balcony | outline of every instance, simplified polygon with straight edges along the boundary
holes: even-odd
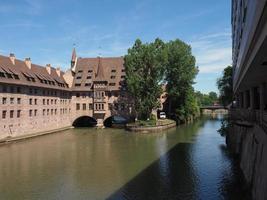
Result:
[[[236,122],[240,122],[246,124],[255,124],[259,125],[267,134],[267,111],[256,110],[248,109],[232,109],[229,111],[229,115],[230,119]]]

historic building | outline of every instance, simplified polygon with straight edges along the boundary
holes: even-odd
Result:
[[[63,72],[58,68],[53,68],[49,63],[45,67],[30,63],[31,59],[27,58],[23,61],[16,59],[13,53],[8,57],[4,56],[0,56],[0,139],[11,137],[16,137],[68,127],[76,124],[81,120],[94,120],[98,126],[102,126],[105,120],[113,116],[131,117],[133,113],[131,106],[131,99],[128,97],[125,86],[125,73],[122,57],[114,58],[77,58],[75,48],[72,54],[71,67],[67,72]]]
[[[240,162],[240,167],[244,175],[248,187],[252,189],[252,199],[267,199],[267,175],[266,171],[267,165],[267,115],[267,90],[266,86],[267,78],[267,1],[265,0],[232,0],[232,27],[233,49],[233,89],[236,101],[234,108],[230,112],[230,117],[231,121],[230,132],[227,136],[227,144],[234,153],[238,155]]]

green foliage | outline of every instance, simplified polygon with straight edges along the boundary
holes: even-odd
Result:
[[[124,57],[126,72],[126,82],[128,87],[128,91],[131,93],[134,98],[135,102],[135,108],[138,114],[138,118],[145,120],[149,117],[153,109],[157,108],[159,105],[158,97],[162,94],[162,90],[160,82],[163,78],[165,66],[167,61],[167,57],[165,45],[160,39],[156,39],[153,43],[142,44],[141,40],[137,39],[133,47],[128,50],[128,54]]]
[[[229,118],[223,118],[221,122],[221,126],[219,130],[217,131],[219,132],[221,136],[226,136],[229,132],[229,128],[230,130],[231,124]]]
[[[195,65],[195,58],[192,54],[191,47],[179,39],[165,43],[159,39],[157,39],[153,42],[144,44],[138,38],[133,47],[128,50],[128,54],[124,57],[126,72],[126,81],[128,90],[134,98],[135,104],[135,109],[137,112],[139,119],[146,120],[150,115],[153,109],[157,108],[159,105],[158,97],[162,94],[162,90],[161,85],[163,82],[167,83],[166,91],[168,95],[169,114],[174,114],[174,117],[182,121],[186,120],[190,116],[196,116],[199,112],[198,103],[192,86],[194,83],[194,79],[198,72],[198,69]]]
[[[219,99],[221,103],[225,106],[229,105],[233,100],[233,71],[232,66],[229,66],[225,68],[223,72],[223,76],[217,80],[217,84],[220,94],[220,95]]]
[[[210,106],[214,104],[214,103],[218,101],[218,98],[216,93],[215,92],[211,92],[207,95],[208,94],[202,94],[202,93],[198,91],[195,93],[197,101],[199,106]]]
[[[178,118],[181,121],[185,121],[189,116],[193,116],[199,114],[199,110],[192,86],[194,83],[194,79],[198,72],[198,68],[195,65],[195,58],[192,54],[191,47],[182,41],[177,39],[178,40],[167,42],[168,58],[168,62],[165,77],[167,84],[167,88],[169,108],[169,113],[174,113],[175,114],[174,118]]]

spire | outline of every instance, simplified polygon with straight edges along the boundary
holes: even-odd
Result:
[[[72,53],[72,57],[71,62],[75,62],[76,60],[76,56],[77,58],[76,54],[76,50],[74,46]]]
[[[96,80],[100,81],[104,81],[105,79],[104,74],[104,70],[102,65],[102,61],[101,57],[98,57],[98,67],[96,76]]]

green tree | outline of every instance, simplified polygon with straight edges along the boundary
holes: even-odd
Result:
[[[225,106],[229,105],[233,100],[233,71],[232,66],[229,66],[224,69],[222,77],[217,80],[217,84],[219,91],[220,94],[219,99],[221,103]]]
[[[162,94],[162,89],[160,83],[162,81],[167,60],[167,55],[165,46],[164,42],[157,38],[153,43],[142,44],[141,40],[137,39],[133,47],[128,50],[128,54],[124,58],[124,63],[126,71],[126,81],[128,90],[132,95],[134,97],[135,107],[139,119],[146,120],[150,115],[153,109],[157,108],[159,105],[158,97]]]
[[[168,112],[176,115],[182,121],[191,115],[194,115],[196,111],[195,104],[197,104],[192,86],[194,83],[194,79],[198,72],[198,69],[195,64],[195,58],[192,54],[191,47],[182,41],[178,39],[177,40],[171,41],[167,43],[168,61],[166,70],[165,75],[165,79],[167,83],[168,103],[169,107]],[[193,105],[194,103],[194,107],[190,107]]]
[[[209,97],[212,102],[213,103],[217,101],[218,99],[217,93],[215,92],[210,92],[209,95]]]

